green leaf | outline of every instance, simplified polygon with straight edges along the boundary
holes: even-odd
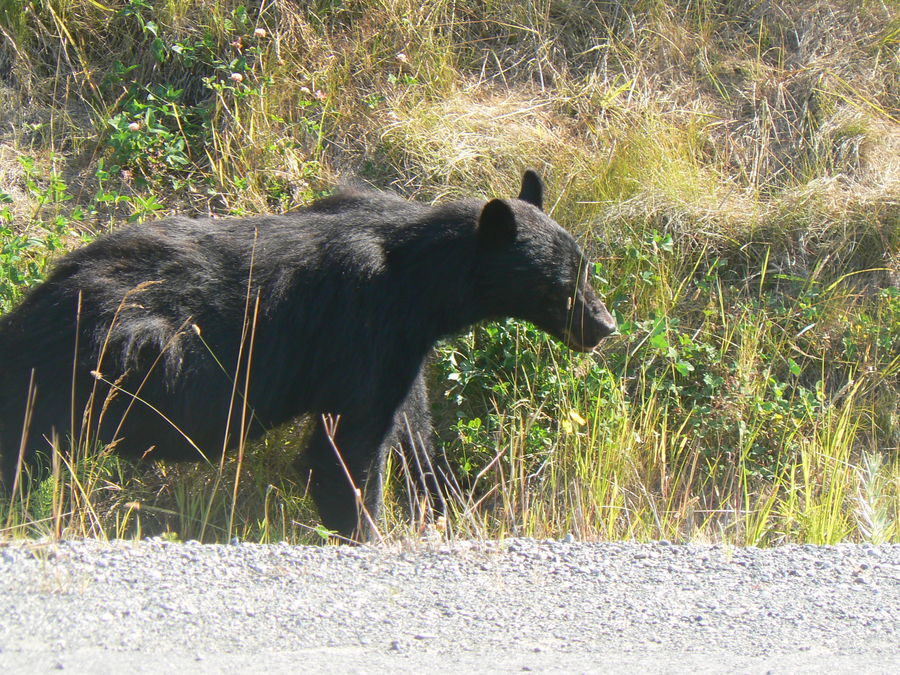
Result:
[[[686,361],[682,360],[677,360],[674,365],[676,369],[682,376],[686,376],[695,370],[694,366],[690,363]]]
[[[674,250],[673,241],[672,235],[667,233],[664,237],[657,237],[657,243],[659,248],[667,253],[672,254]]]
[[[157,37],[151,43],[151,49],[155,57],[159,63],[164,62],[167,54],[165,43],[161,39]]]
[[[649,341],[652,346],[660,351],[667,352],[670,346],[667,338],[664,332],[659,332],[661,333],[656,333],[651,336]]]

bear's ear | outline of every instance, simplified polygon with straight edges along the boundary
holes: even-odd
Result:
[[[495,247],[511,243],[515,240],[517,228],[515,216],[511,207],[506,201],[495,199],[486,203],[479,216],[477,226],[478,239],[482,244]]]
[[[524,172],[520,193],[518,199],[530,203],[539,209],[543,209],[543,186],[540,176],[533,170],[529,169]]]

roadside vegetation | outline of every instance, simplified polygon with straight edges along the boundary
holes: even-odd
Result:
[[[707,0],[531,0],[517,3],[452,0],[269,0],[0,0],[0,311],[8,311],[59,255],[106,230],[174,213],[236,215],[283,211],[306,204],[344,181],[362,182],[424,200],[514,195],[524,167],[537,168],[548,182],[550,211],[596,259],[595,284],[620,323],[620,333],[591,355],[574,354],[525,323],[486,324],[439,347],[431,370],[435,417],[456,493],[441,531],[452,537],[558,536],[719,541],[742,545],[900,541],[900,7],[892,0],[730,2]],[[124,537],[158,534],[179,538],[315,541],[321,536],[301,478],[288,469],[304,435],[302,420],[257,444],[244,460],[210,466],[128,465],[102,451],[55,465],[53,477],[0,511],[2,536],[34,535]],[[424,529],[410,506],[402,462],[394,456],[387,535],[414,538]]]

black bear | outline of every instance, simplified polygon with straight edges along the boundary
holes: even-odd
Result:
[[[543,185],[535,172],[526,171],[517,200],[464,200],[431,207],[382,192],[346,191],[289,214],[238,219],[169,219],[123,228],[61,258],[46,280],[0,321],[0,464],[8,493],[23,465],[38,472],[54,442],[67,449],[73,444],[110,444],[128,456],[183,460],[210,458],[300,414],[311,413],[317,421],[305,455],[312,473],[311,491],[324,524],[346,535],[369,532],[358,520],[358,485],[369,514],[379,514],[385,456],[391,445],[413,436],[427,461],[432,433],[422,366],[436,341],[480,321],[509,317],[530,321],[576,350],[590,350],[615,329],[615,322],[590,286],[587,260],[573,238],[542,211]]]

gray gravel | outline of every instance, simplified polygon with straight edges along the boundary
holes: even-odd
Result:
[[[156,541],[102,543],[94,541],[0,544],[0,671],[38,672],[62,669],[78,672],[312,672],[324,669],[357,672],[457,672],[461,671],[624,672],[900,672],[900,545],[789,546],[773,549],[738,549],[720,546],[618,543],[588,544],[513,539],[503,542],[459,543],[398,548],[175,544]]]

